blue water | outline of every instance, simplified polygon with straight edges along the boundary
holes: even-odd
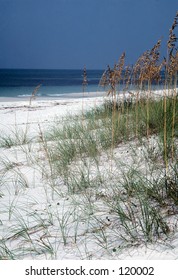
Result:
[[[70,93],[83,93],[83,88],[82,84],[83,80],[83,70],[38,70],[10,69],[0,69],[0,97],[10,97],[16,98],[29,97],[37,86],[41,85],[39,89],[36,94],[36,96],[46,97],[50,98],[63,97],[65,94],[65,97],[70,97]],[[98,92],[105,90],[99,86],[99,82],[103,73],[103,70],[87,70],[87,76],[88,84],[85,88],[85,92]],[[164,81],[164,73],[162,70],[161,74],[162,78],[161,80]],[[121,83],[118,89],[122,90],[123,87]],[[153,83],[156,89],[159,86]],[[132,90],[132,84],[131,87]]]
[[[44,97],[57,97],[63,94],[76,93],[83,93],[82,81],[83,83],[83,70],[38,70],[6,69],[0,69],[0,97],[22,97],[31,96],[33,91],[39,84],[41,85],[36,95]],[[99,90],[98,84],[104,70],[87,70],[87,74],[88,84],[85,90],[88,92],[95,92]]]

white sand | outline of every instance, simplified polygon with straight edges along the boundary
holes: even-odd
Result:
[[[104,206],[100,200],[94,201],[95,210],[95,220],[92,215],[87,198],[93,199],[92,190],[88,190],[87,196],[83,196],[79,194],[72,195],[67,193],[67,189],[63,181],[59,178],[58,183],[61,193],[57,195],[49,186],[49,182],[45,181],[43,174],[41,170],[47,171],[49,167],[45,164],[45,157],[39,144],[34,143],[30,146],[25,144],[23,147],[16,146],[9,148],[0,148],[0,174],[3,174],[4,166],[10,163],[15,167],[5,174],[0,183],[0,241],[3,245],[4,240],[10,251],[16,253],[16,257],[20,259],[48,259],[52,258],[61,259],[171,259],[177,259],[178,255],[178,233],[177,229],[171,236],[167,243],[160,240],[156,244],[134,246],[130,248],[127,248],[120,253],[113,250],[116,245],[120,246],[121,242],[118,237],[116,228],[114,237],[110,225],[114,226],[114,217],[108,213],[108,209]],[[66,116],[71,116],[103,103],[103,97],[93,98],[71,98],[56,100],[34,100],[29,107],[29,100],[18,101],[0,100],[0,132],[1,136],[14,135],[14,133],[20,133],[28,127],[28,132],[31,137],[39,135],[39,125],[45,131],[57,118],[61,119]],[[133,163],[127,152],[130,147],[126,144],[119,146],[115,151],[115,155],[119,157],[124,156],[128,162]],[[103,227],[102,232],[105,232],[108,242],[108,248],[106,251],[105,244],[100,243],[102,238],[98,233],[101,228],[101,223],[99,229],[96,218],[103,220]],[[33,243],[27,242],[28,237],[23,237],[23,233],[18,233],[26,227]],[[109,164],[103,154],[103,168],[108,168]],[[100,193],[107,191],[101,187]],[[140,165],[143,164],[140,153]],[[29,156],[34,155],[35,161]],[[18,181],[21,176],[23,182]],[[108,222],[108,215],[112,216]],[[139,150],[137,156],[139,162]],[[111,236],[114,240],[109,240]],[[66,246],[64,243],[66,237]],[[33,251],[33,245],[36,251]]]

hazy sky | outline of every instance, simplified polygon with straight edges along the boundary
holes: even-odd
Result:
[[[107,64],[113,65],[118,59],[123,51],[125,50],[128,64],[134,63],[138,57],[146,50],[151,48],[156,43],[158,39],[162,38],[163,42],[163,51],[166,52],[165,47],[169,31],[178,7],[178,0],[0,0],[0,68],[37,68],[76,69],[83,68],[84,64],[89,69],[101,69],[106,68]]]

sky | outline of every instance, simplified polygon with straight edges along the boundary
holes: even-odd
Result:
[[[162,38],[162,52],[166,57],[166,42],[168,38],[169,30],[173,22],[174,17],[178,8],[178,0],[0,0],[0,68],[44,69],[81,69],[85,65],[87,69],[105,69],[108,64],[112,65],[117,62],[122,53],[126,51],[126,64],[133,64],[144,51],[151,49],[158,39]]]

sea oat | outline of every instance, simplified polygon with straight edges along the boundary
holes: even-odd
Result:
[[[32,99],[33,101],[36,97],[36,94],[41,86],[41,84],[38,85],[38,87],[37,85],[31,95],[29,104],[31,105]]]

